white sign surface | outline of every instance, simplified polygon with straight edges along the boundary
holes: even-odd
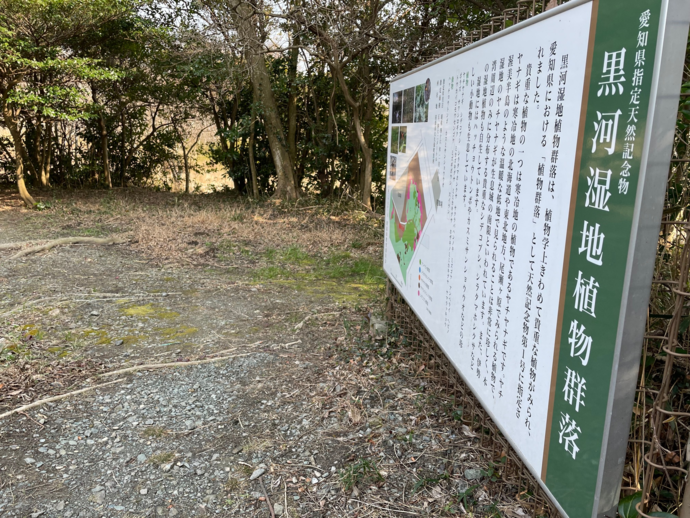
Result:
[[[391,83],[391,97],[384,270],[527,463],[536,474],[542,469],[561,287],[585,75],[592,5],[588,2]]]

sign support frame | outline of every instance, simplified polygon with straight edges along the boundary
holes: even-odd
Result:
[[[596,489],[592,518],[615,517],[620,492],[633,405],[636,391],[647,309],[649,303],[658,237],[674,136],[675,122],[690,20],[690,3],[686,0],[660,0],[658,36],[650,92],[648,116],[639,173],[617,330]],[[392,79],[391,83],[514,32],[587,3],[593,3],[593,9],[597,8],[598,0],[573,0],[507,28]],[[529,470],[562,514],[567,515],[547,486],[540,473],[535,473],[528,464]],[[408,305],[433,338],[433,333],[413,306]],[[445,354],[465,383],[465,376],[450,356]],[[501,429],[509,442],[514,442],[495,418],[494,423]],[[486,412],[494,419],[491,409],[485,408]]]

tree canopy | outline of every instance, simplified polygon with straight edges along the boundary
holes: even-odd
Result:
[[[192,155],[205,155],[206,163],[223,170],[238,194],[294,199],[306,192],[323,196],[350,194],[370,209],[384,189],[389,79],[418,65],[517,2],[494,0],[291,0],[287,1],[233,0],[0,0],[0,170],[6,180],[15,181],[27,206],[35,204],[28,190],[59,187],[151,185],[169,189],[172,180],[184,175],[186,192],[191,190]],[[202,132],[213,136],[201,141]]]

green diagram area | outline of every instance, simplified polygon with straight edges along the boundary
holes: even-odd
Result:
[[[427,213],[425,205],[419,158],[416,153],[405,172],[399,179],[391,191],[391,198],[389,218],[390,228],[390,237],[401,271],[405,284],[407,280],[407,272],[420,241],[422,233],[427,221]]]

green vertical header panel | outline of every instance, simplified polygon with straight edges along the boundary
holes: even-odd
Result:
[[[575,200],[570,253],[564,280],[565,294],[551,423],[545,481],[550,491],[571,518],[589,517],[596,513],[594,507],[615,349],[642,153],[646,127],[661,5],[661,0],[599,0],[586,116]]]

